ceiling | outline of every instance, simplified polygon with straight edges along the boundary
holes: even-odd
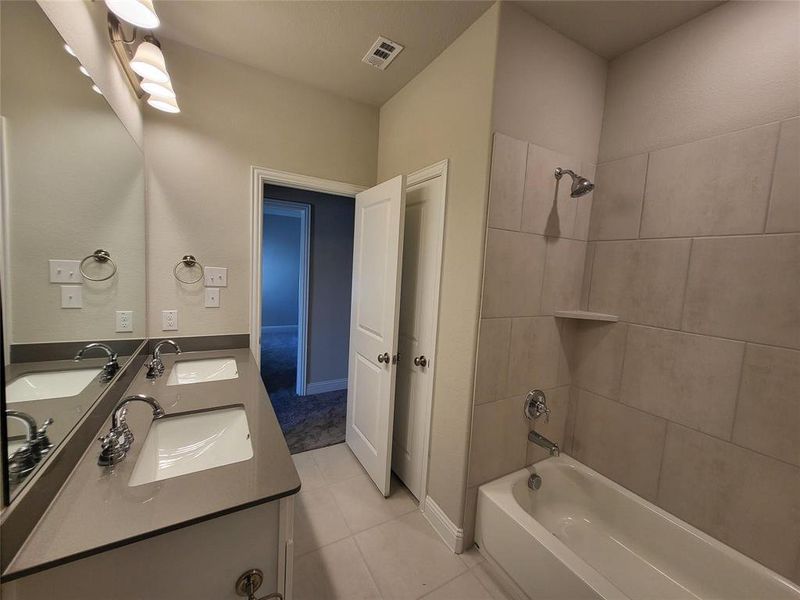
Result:
[[[656,1],[638,0],[583,0],[569,1],[517,0],[518,5],[535,17],[572,40],[607,59],[612,59],[700,15],[723,3],[723,1],[689,0]]]
[[[158,30],[159,35],[247,65],[261,69],[365,103],[380,105],[390,98],[446,48],[491,5],[491,1],[442,1],[438,0],[370,1],[280,1],[202,0],[168,1],[156,1],[156,9],[162,23]],[[380,34],[406,47],[385,71],[381,71],[360,61]]]

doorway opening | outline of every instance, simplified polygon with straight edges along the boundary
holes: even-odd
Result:
[[[261,251],[260,362],[261,374],[291,453],[297,453],[339,443],[345,439],[350,303],[352,261],[354,198],[269,184],[263,186],[262,244]]]

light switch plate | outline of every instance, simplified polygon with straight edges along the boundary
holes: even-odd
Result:
[[[61,308],[76,309],[82,308],[82,286],[78,285],[63,285],[61,288]]]
[[[171,331],[178,330],[178,310],[163,310],[162,313],[162,331]]]
[[[129,332],[133,331],[133,311],[116,311],[116,332]]]
[[[220,306],[220,292],[219,288],[205,288],[205,307],[210,308],[216,308]]]
[[[209,266],[204,268],[204,285],[207,287],[227,287],[227,268],[221,267],[213,267]]]
[[[80,261],[76,260],[49,260],[49,279],[50,283],[64,283],[81,284],[83,279],[80,273]]]

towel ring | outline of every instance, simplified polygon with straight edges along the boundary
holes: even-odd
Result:
[[[87,280],[97,282],[106,281],[115,275],[117,271],[117,266],[107,251],[102,249],[97,249],[91,254],[87,256],[80,262],[79,269],[82,276]],[[97,278],[88,276],[84,270],[84,265],[89,259],[93,259],[100,263],[104,263],[108,262],[112,266],[112,270],[110,274],[104,277]]]
[[[202,264],[192,255],[185,255],[176,264],[173,270],[174,277],[180,282],[186,284],[193,284],[202,280],[204,276],[204,269]],[[178,270],[181,265],[183,265],[188,268],[192,268],[196,266],[200,268],[200,274],[198,278],[190,281],[182,279],[178,274]]]

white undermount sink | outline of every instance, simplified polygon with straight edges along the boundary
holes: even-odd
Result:
[[[100,373],[102,369],[98,368],[88,368],[84,369],[78,369],[54,371],[34,372],[21,375],[6,386],[6,401],[10,403],[57,398],[72,397],[83,391]]]
[[[180,361],[175,362],[166,382],[168,386],[225,380],[238,378],[238,371],[235,359],[231,357],[215,358]]]
[[[162,418],[153,421],[129,480],[128,486],[136,486],[248,460],[254,456],[244,407],[233,407]]]

